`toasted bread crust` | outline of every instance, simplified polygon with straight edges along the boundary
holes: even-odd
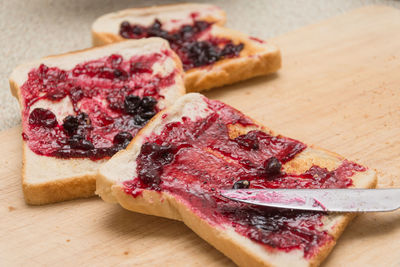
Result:
[[[92,45],[96,47],[97,46],[101,46],[109,44],[126,40],[127,39],[122,38],[121,36],[109,33],[101,33],[93,32],[92,30]]]
[[[31,184],[25,182],[25,173],[22,177],[22,182],[24,197],[26,203],[32,205],[40,205],[53,203],[81,198],[87,198],[95,196],[94,192],[96,188],[96,174],[87,174],[77,177],[72,177],[67,179],[57,180],[53,182],[50,182],[38,184]],[[25,161],[25,156],[22,160]],[[23,166],[23,173],[25,170]]]
[[[225,20],[217,20],[217,23],[212,26],[212,30],[213,36],[224,37],[245,45],[239,56],[240,57],[221,60],[209,66],[199,67],[187,71],[185,77],[185,86],[188,92],[198,92],[248,79],[254,77],[265,75],[276,72],[281,66],[281,57],[279,49],[271,44],[264,43],[260,45],[259,41],[253,40],[246,35],[236,31],[221,27]],[[100,31],[92,26],[92,42],[94,46],[97,46],[126,40],[117,33]],[[123,10],[117,13],[129,14],[131,12],[139,13],[144,12],[154,8],[143,8],[141,9],[131,9]],[[210,17],[208,21],[215,21],[215,18]],[[102,20],[101,16],[96,22]],[[162,12],[162,7],[157,11]],[[172,7],[179,7],[179,4]],[[102,17],[110,15],[108,14]]]
[[[199,92],[245,80],[255,77],[273,73],[279,70],[282,64],[280,51],[277,49],[273,51],[259,52],[252,54],[249,52],[245,51],[248,56],[239,56],[241,57],[222,60],[210,66],[201,67],[192,69],[186,72],[184,79],[185,85],[187,92]],[[102,33],[92,32],[92,39],[94,47],[127,40],[118,35],[107,33]],[[250,43],[243,40],[244,43]]]
[[[211,30],[213,35],[222,38],[228,38],[232,40],[236,43],[244,43],[244,48],[240,53],[239,57],[237,57],[221,60],[210,66],[195,68],[190,70],[185,73],[185,85],[188,92],[197,92],[234,83],[240,81],[259,76],[270,74],[275,72],[281,68],[281,57],[280,50],[275,46],[266,42],[260,43],[251,39],[246,35],[237,31],[217,26],[213,26]]]
[[[328,256],[336,244],[338,240],[346,228],[357,215],[357,213],[347,213],[343,215],[336,215],[341,217],[340,222],[336,224],[334,228],[331,230],[330,235],[334,238],[331,242],[326,244],[320,248],[319,252],[310,261],[310,266],[319,266]],[[371,189],[376,188],[377,184],[377,180],[376,171],[372,171],[373,175],[373,179],[363,188],[367,188]],[[335,154],[335,153],[329,152]]]
[[[355,215],[351,214],[323,216],[332,223],[326,230],[332,236],[332,240],[320,247],[318,251],[309,259],[305,259],[299,251],[292,251],[288,253],[273,249],[269,250],[242,236],[232,229],[213,226],[207,221],[201,218],[194,212],[190,210],[190,204],[186,204],[183,199],[174,196],[168,193],[149,190],[143,190],[140,195],[133,197],[125,192],[121,183],[113,181],[108,175],[107,163],[100,168],[96,184],[96,193],[108,202],[118,203],[128,210],[182,221],[202,238],[222,252],[240,266],[317,266],[324,260],[335,245],[337,240],[347,225]],[[306,150],[284,165],[285,170],[289,169],[295,173],[300,172],[314,164],[333,170],[344,160],[342,156],[310,145]],[[179,106],[174,106],[162,112],[151,120],[149,124],[138,133],[127,149],[116,154],[111,161],[115,161],[109,167],[116,167],[116,164],[124,165],[123,159],[128,158],[132,161],[146,136],[154,130],[158,125],[163,123],[161,118],[164,113],[173,116],[183,109],[184,103]],[[376,174],[372,169],[365,172],[357,172],[352,178],[356,187],[374,188],[377,182]],[[232,126],[228,129],[236,134],[245,131],[242,127],[237,128]],[[260,126],[262,130],[271,133],[268,128]],[[188,94],[182,98],[189,98]]]
[[[240,266],[276,266],[278,265],[268,263],[253,251],[251,247],[244,251],[238,242],[232,236],[218,229],[199,217],[194,213],[183,203],[169,194],[164,192],[159,193],[151,190],[144,190],[141,195],[134,198],[130,195],[126,193],[122,187],[118,185],[113,185],[110,193],[120,205],[126,209],[136,212],[182,221],[191,229],[203,239],[212,245]],[[356,213],[349,213],[342,216],[330,233],[333,239],[329,242],[320,247],[318,252],[309,260],[307,266],[319,266],[323,260],[327,257],[336,244],[338,239],[352,219],[356,217]],[[99,173],[97,179],[97,191],[99,191],[103,184],[108,179]],[[367,188],[375,188],[377,183],[374,171],[373,174],[374,178]],[[274,251],[285,256],[284,252]],[[297,266],[305,266],[303,263]],[[104,200],[105,198],[101,195]]]
[[[70,200],[78,198],[86,198],[95,196],[96,182],[96,173],[89,173],[76,177],[72,177],[65,179],[61,179],[51,182],[35,184],[28,183],[26,180],[27,175],[26,173],[27,151],[26,153],[27,145],[22,146],[23,151],[22,156],[22,186],[25,202],[31,205],[40,205],[53,203]],[[19,87],[15,81],[11,80],[9,82],[11,91],[14,97],[18,99],[21,106],[22,106]],[[55,165],[58,160],[62,159],[55,159]],[[73,159],[69,161],[77,161]],[[72,162],[71,167],[74,165]],[[42,156],[36,155],[38,157]]]
[[[185,85],[189,92],[199,92],[245,80],[255,77],[273,73],[280,69],[281,65],[281,59],[280,50],[275,50],[277,51],[262,54],[252,57],[250,56],[244,59],[240,58],[238,60],[234,59],[228,59],[217,62],[215,67],[210,70],[207,67],[190,70],[185,74]]]
[[[226,23],[226,15],[225,11],[214,5],[207,4],[193,3],[182,3],[178,4],[168,4],[137,8],[130,8],[102,15],[93,23],[92,28],[96,28],[101,21],[110,17],[117,18],[122,18],[128,15],[145,16],[163,14],[167,13],[171,11],[181,11],[188,12],[189,9],[195,12],[204,9],[211,9],[214,11],[212,13],[207,15],[201,14],[201,19],[214,24],[222,26]]]
[[[25,202],[32,205],[39,205],[52,203],[80,198],[86,198],[95,196],[96,182],[96,172],[93,168],[97,169],[105,160],[92,161],[89,159],[62,159],[38,155],[32,152],[24,141],[23,146],[22,184]],[[63,170],[73,169],[77,166],[90,166],[91,170],[82,171],[77,175],[75,173],[65,177],[48,182],[38,183],[30,183],[27,178],[29,174],[27,170],[27,162],[38,164],[43,164],[45,158],[47,164],[62,167]],[[10,88],[12,95],[18,99],[21,109],[23,109],[23,106],[20,87],[17,82],[13,80],[14,72],[20,71],[18,66],[9,79]],[[58,55],[54,55],[43,58],[42,60],[50,58],[61,58],[83,52],[97,50],[102,48],[96,47],[66,53]],[[175,53],[171,53],[178,75],[182,75],[183,71],[179,57]],[[176,79],[176,94],[180,96],[185,94],[183,79]]]

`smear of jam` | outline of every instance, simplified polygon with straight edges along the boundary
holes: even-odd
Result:
[[[164,76],[158,73],[153,73],[152,67],[155,62],[162,62],[171,56],[170,51],[166,50],[161,52],[132,57],[126,60],[119,54],[113,54],[109,56],[79,64],[70,70],[63,70],[56,67],[50,67],[43,64],[29,72],[27,81],[22,85],[21,90],[24,104],[23,117],[24,132],[23,137],[28,144],[31,150],[37,154],[62,158],[89,158],[95,160],[111,156],[121,149],[125,148],[134,135],[159,111],[157,104],[158,100],[164,97],[159,91],[174,84],[176,71]],[[72,104],[74,113],[62,118],[57,118],[53,112],[47,109],[31,107],[39,100],[48,100],[56,103],[61,101],[67,97]]]
[[[214,63],[222,59],[235,57],[239,56],[240,51],[244,48],[244,43],[234,44],[233,41],[226,38],[215,37],[210,34],[210,30],[212,24],[206,21],[196,20],[197,15],[192,16],[193,23],[189,25],[183,25],[178,29],[171,31],[162,30],[162,23],[157,19],[148,27],[137,25],[132,25],[127,21],[121,22],[119,34],[124,38],[135,39],[151,37],[160,37],[167,40],[174,51],[175,51],[182,61],[184,70],[189,70],[196,67],[206,66]]]
[[[159,134],[148,137],[137,159],[137,177],[124,183],[125,191],[135,197],[141,194],[143,188],[169,193],[184,202],[199,216],[214,225],[235,227],[236,232],[261,244],[268,250],[278,249],[286,252],[300,248],[304,253],[304,257],[309,258],[317,252],[320,247],[333,239],[326,231],[319,230],[323,225],[321,219],[324,213],[287,210],[254,206],[228,200],[220,196],[220,189],[229,189],[245,182],[246,188],[345,188],[352,184],[351,177],[354,171],[364,171],[365,168],[354,163],[345,161],[336,169],[332,171],[314,165],[303,174],[295,174],[285,173],[280,166],[289,161],[306,148],[305,144],[295,140],[281,136],[272,136],[260,130],[254,130],[234,138],[230,138],[228,124],[251,125],[251,120],[236,110],[220,102],[207,100],[213,112],[207,117],[193,121],[185,117],[182,122],[174,122],[167,124]]]

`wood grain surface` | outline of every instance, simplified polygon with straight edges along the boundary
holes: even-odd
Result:
[[[380,187],[400,187],[400,10],[379,6],[371,6],[310,26],[271,40],[281,48],[284,68],[275,75],[259,78],[207,92],[208,97],[221,100],[239,109],[280,133],[336,152],[378,170]],[[107,204],[97,198],[85,199],[37,207],[24,205],[20,182],[21,160],[21,140],[19,127],[0,133],[0,266],[107,266],[114,265],[173,266],[231,266],[232,262],[194,234],[180,222],[125,211],[117,205]],[[400,212],[359,215],[347,229],[323,266],[400,266]]]

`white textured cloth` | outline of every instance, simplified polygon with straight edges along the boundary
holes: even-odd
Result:
[[[22,0],[0,0],[0,29],[1,35],[0,54],[2,61],[0,65],[1,86],[0,95],[0,130],[14,126],[20,123],[20,113],[17,102],[11,95],[8,83],[8,77],[14,67],[23,62],[42,57],[90,47],[91,43],[90,27],[93,21],[99,16],[106,13],[126,8],[178,2],[191,2],[189,1],[154,1],[150,0],[144,1],[122,0],[70,0],[66,1],[54,0],[34,0],[30,1]],[[381,4],[400,7],[400,1],[346,0],[302,0],[298,1],[288,0],[221,0],[217,1],[196,1],[213,3],[224,9],[227,14],[227,26],[257,37],[265,39],[288,32],[302,26],[342,13],[351,9],[371,4]]]

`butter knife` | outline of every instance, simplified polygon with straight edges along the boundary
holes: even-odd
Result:
[[[335,212],[379,212],[392,211],[400,208],[400,188],[392,188],[388,189],[241,189],[221,190],[221,195],[229,199],[250,204],[264,206],[289,209],[318,211]]]

